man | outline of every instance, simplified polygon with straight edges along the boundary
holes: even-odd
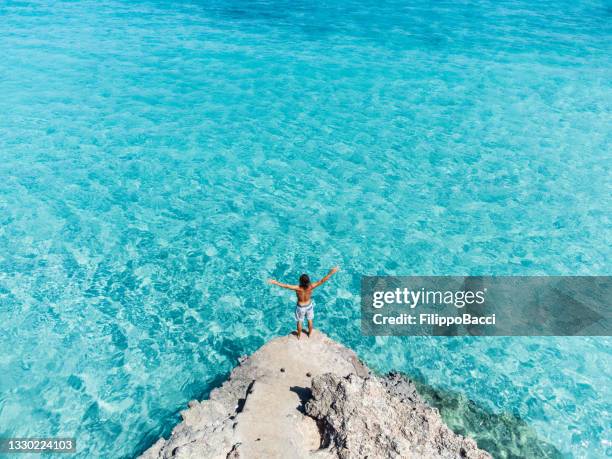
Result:
[[[314,307],[314,302],[311,297],[313,290],[329,280],[332,275],[339,271],[339,267],[335,267],[330,270],[328,274],[318,281],[311,283],[309,276],[306,274],[302,274],[299,279],[299,285],[284,284],[272,279],[268,279],[268,283],[282,287],[296,292],[297,302],[295,312],[295,318],[297,322],[297,338],[300,339],[302,330],[302,323],[305,317],[308,322],[308,337],[311,336],[313,329]]]

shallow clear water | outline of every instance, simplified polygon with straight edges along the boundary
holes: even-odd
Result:
[[[319,276],[336,263],[344,270],[318,296],[317,326],[357,350],[364,360],[379,371],[395,368],[416,376],[435,389],[460,394],[493,415],[513,414],[533,428],[539,439],[574,457],[603,457],[611,454],[611,339],[586,338],[445,339],[441,338],[363,338],[359,331],[358,283],[362,274],[611,274],[612,9],[607,1],[343,2],[116,1],[4,2],[0,3],[0,324],[0,436],[76,435],[82,457],[130,457],[167,432],[188,400],[206,395],[231,370],[237,358],[292,327],[291,296],[263,284],[268,276],[290,281],[305,270]]]

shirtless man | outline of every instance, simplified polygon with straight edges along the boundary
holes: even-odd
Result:
[[[300,339],[302,330],[302,323],[305,317],[308,322],[308,337],[311,336],[313,329],[314,307],[314,302],[311,297],[313,290],[324,283],[329,280],[332,275],[339,271],[339,267],[335,267],[330,270],[328,274],[318,281],[312,282],[307,274],[302,274],[299,279],[299,285],[284,284],[272,279],[268,279],[268,283],[282,287],[296,292],[297,302],[295,312],[295,318],[297,322],[297,338]]]

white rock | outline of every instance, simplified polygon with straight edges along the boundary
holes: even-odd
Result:
[[[488,454],[478,449],[473,441],[455,434],[443,424],[438,412],[423,402],[410,382],[397,373],[383,378],[374,375],[362,364],[353,352],[316,330],[312,338],[303,335],[299,341],[292,335],[273,339],[248,358],[242,360],[222,386],[212,391],[208,400],[189,403],[189,408],[181,412],[183,421],[175,427],[168,441],[161,439],[142,455],[141,459],[286,458],[363,458],[490,458]]]

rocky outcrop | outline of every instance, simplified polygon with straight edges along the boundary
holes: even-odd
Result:
[[[373,377],[363,378],[352,374],[344,378],[327,372],[312,381],[312,398],[306,405],[306,413],[320,422],[323,445],[341,459],[379,458],[489,458],[488,454],[478,449],[474,440],[454,434],[442,421],[437,411],[422,402],[410,384],[401,384],[394,375],[394,381]]]
[[[181,413],[183,421],[175,427],[169,439],[161,439],[142,455],[142,459],[234,458],[319,457],[328,458],[489,458],[488,453],[478,449],[473,441],[454,433],[444,425],[436,409],[430,407],[421,400],[412,383],[396,373],[382,378],[373,374],[361,363],[353,352],[316,331],[313,337],[298,340],[292,335],[271,340],[250,357],[242,359],[223,386],[212,391],[208,400],[189,402],[189,408]]]

